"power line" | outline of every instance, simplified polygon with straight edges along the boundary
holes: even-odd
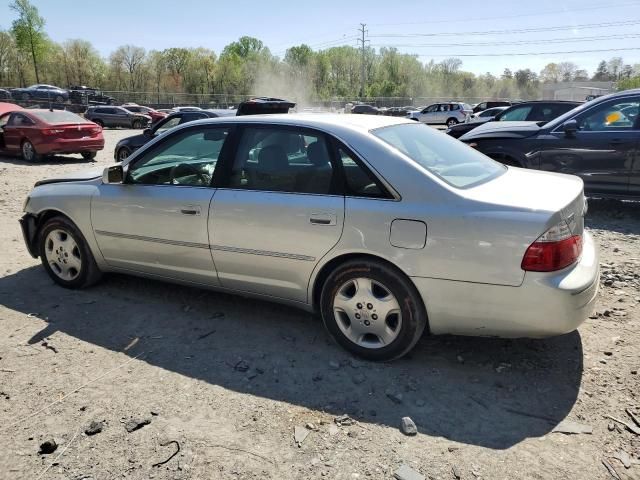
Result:
[[[452,32],[426,33],[392,33],[369,35],[373,38],[403,38],[426,37],[451,36],[457,36],[457,37],[474,35],[497,35],[540,32],[571,30],[580,29],[601,28],[636,25],[640,24],[640,20],[626,20],[628,21],[610,22],[604,22],[588,24],[581,24],[521,29],[496,30],[478,31],[466,32],[462,31]]]
[[[349,36],[344,36],[343,38],[337,39],[332,40],[320,43],[308,45],[311,49],[322,49],[331,47],[336,46],[341,46],[348,43],[358,39],[358,35],[351,35]],[[285,54],[288,49],[284,49],[286,50],[281,50],[277,52],[273,53],[273,55],[278,56]]]
[[[560,51],[542,52],[514,53],[497,53],[475,54],[450,54],[442,55],[444,54],[430,55],[432,54],[416,55],[419,57],[445,57],[449,58],[468,57],[491,57],[514,56],[532,56],[545,55],[568,54],[591,53],[607,52],[630,51],[636,51],[640,50],[640,47],[630,47],[628,48],[596,49],[584,50]]]
[[[474,21],[506,19],[540,16],[562,13],[567,13],[566,9],[562,10],[557,10],[541,11],[533,13],[518,14],[512,15],[474,18],[466,21]],[[636,1],[619,4],[608,4],[604,5],[600,4],[596,5],[586,6],[582,8],[572,8],[570,12],[571,13],[601,9],[609,9],[630,6],[635,6],[640,3],[637,1]],[[443,19],[441,20],[435,20],[415,22],[382,23],[369,24],[375,26],[391,26],[414,25],[421,25],[442,23],[443,21],[447,21],[450,19]]]
[[[604,38],[601,36],[578,37],[559,39],[523,40],[513,41],[509,41],[508,46],[517,45],[557,44],[595,41],[604,42],[602,41],[636,38],[640,37],[640,34],[622,34],[611,38]],[[418,44],[372,44],[371,47],[409,47],[413,48],[440,47],[450,48],[450,47],[502,46],[506,45],[504,41],[496,41],[492,42],[479,42],[457,43]]]

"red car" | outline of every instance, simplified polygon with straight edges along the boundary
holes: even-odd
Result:
[[[143,106],[131,104],[123,104],[122,107],[134,113],[138,113],[150,116],[151,118],[151,122],[153,123],[166,117],[167,114],[158,111],[150,107]]]
[[[104,149],[104,139],[101,127],[72,112],[61,110],[31,109],[24,109],[15,105],[8,107],[4,104],[0,104],[0,153],[11,154],[21,154],[24,159],[29,162],[37,161],[45,155],[80,153],[86,159],[94,159],[98,150]]]

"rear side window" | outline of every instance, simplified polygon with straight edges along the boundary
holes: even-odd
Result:
[[[441,135],[426,125],[420,124],[399,124],[374,130],[370,132],[411,159],[417,164],[452,186],[459,188],[467,188],[487,181],[500,175],[506,171],[506,167],[473,149],[461,142],[446,135]]]
[[[323,135],[295,129],[245,128],[238,147],[229,187],[256,190],[284,192],[328,194],[335,190],[336,181],[327,143]]]
[[[13,114],[9,120],[7,124],[7,125],[12,126],[29,126],[34,125],[34,122],[30,119],[24,115],[20,114]]]
[[[359,163],[345,148],[338,147],[338,156],[341,163],[344,176],[346,190],[346,194],[352,196],[383,198],[389,197],[372,174]]]

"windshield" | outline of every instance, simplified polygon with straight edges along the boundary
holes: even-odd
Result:
[[[52,111],[31,111],[30,113],[42,121],[50,124],[63,123],[88,123],[87,120],[74,113],[68,111],[58,110],[54,110]]]
[[[459,141],[437,132],[424,124],[400,124],[373,130],[371,133],[395,148],[425,169],[438,177],[450,185],[459,188],[467,188],[489,180],[498,176],[506,171],[506,167]]]

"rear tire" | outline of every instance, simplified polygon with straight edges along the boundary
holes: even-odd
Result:
[[[97,152],[95,151],[90,151],[88,152],[83,152],[81,153],[82,157],[86,160],[91,160],[96,158]]]
[[[48,219],[40,230],[38,239],[40,259],[47,273],[55,283],[65,288],[74,289],[85,288],[94,284],[100,280],[102,273],[99,269],[83,235],[77,227],[67,217],[58,216]]]
[[[55,97],[55,102],[58,103],[64,103],[64,98],[60,95],[59,95]]]
[[[389,361],[403,356],[413,348],[423,333],[427,324],[427,315],[421,298],[414,285],[408,277],[393,267],[376,260],[361,259],[348,261],[336,268],[327,278],[322,289],[320,301],[320,310],[325,327],[336,342],[353,354],[366,359],[376,361]]]
[[[23,101],[29,101],[31,97],[30,94],[26,93],[23,93],[22,96],[21,95]]]
[[[135,120],[132,125],[133,128],[135,129],[139,129],[143,128],[143,125],[141,121],[139,120]]]
[[[32,143],[28,140],[23,140],[21,147],[22,158],[27,162],[32,163],[37,162],[41,160],[42,156],[36,152],[35,148]]]

